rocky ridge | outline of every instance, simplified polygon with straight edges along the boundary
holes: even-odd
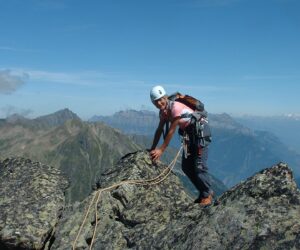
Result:
[[[70,120],[74,120],[81,121],[81,119],[74,113],[70,110],[66,108],[61,110],[60,110],[48,115],[41,116],[34,119],[30,119],[26,118],[21,115],[17,114],[14,114],[10,116],[5,119],[5,122],[11,125],[14,124],[23,125],[21,126],[37,129],[42,129],[54,127],[62,125],[67,121]]]
[[[291,169],[285,163],[280,163],[258,173],[224,193],[211,207],[201,208],[185,193],[176,175],[172,173],[166,180],[158,185],[150,186],[123,185],[111,191],[103,192],[98,203],[92,202],[99,189],[94,191],[85,200],[76,203],[65,209],[53,235],[51,244],[46,245],[53,249],[70,249],[74,244],[74,249],[88,249],[91,244],[96,223],[97,225],[93,249],[221,249],[300,249],[300,192],[295,183]],[[106,187],[126,179],[147,179],[155,177],[167,167],[161,163],[153,164],[146,152],[140,151],[125,156],[113,167],[101,174],[98,180],[98,187]],[[86,212],[91,203],[90,211],[85,222],[82,226]],[[35,223],[39,218],[35,216],[29,224]],[[6,212],[3,209],[0,216],[2,220]],[[97,212],[97,222],[95,215],[95,208]],[[83,229],[78,236],[81,225]],[[11,223],[6,221],[4,225]]]
[[[103,193],[97,209],[100,218],[98,224],[95,242],[94,249],[125,249],[135,247],[144,247],[151,246],[152,242],[152,238],[165,228],[181,211],[185,211],[192,202],[191,198],[184,192],[184,190],[175,174],[171,174],[167,179],[158,185],[150,186],[123,185],[110,192]],[[133,179],[150,179],[159,175],[166,166],[160,163],[154,166],[148,155],[144,152],[139,152],[134,154],[130,154],[125,157],[113,168],[102,174],[98,182],[101,187],[106,187],[124,180]],[[65,211],[63,218],[57,230],[56,240],[53,246],[56,249],[68,249],[74,242],[86,211],[95,193],[90,196],[77,207],[73,207],[69,211]],[[95,211],[93,206],[89,215],[83,231],[76,243],[76,249],[86,249],[89,247],[95,226]]]

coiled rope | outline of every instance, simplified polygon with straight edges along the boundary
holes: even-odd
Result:
[[[142,180],[144,179],[128,180],[122,181],[116,184],[114,184],[108,187],[97,190],[94,195],[85,214],[85,216],[81,224],[80,228],[74,241],[72,245],[72,249],[75,250],[76,244],[81,233],[87,218],[90,212],[91,208],[94,203],[95,207],[95,225],[92,238],[89,249],[91,250],[93,245],[96,233],[96,231],[98,224],[98,213],[97,209],[98,205],[102,192],[111,190],[116,188],[125,184],[136,185],[155,185],[160,183],[166,179],[171,172],[175,165],[179,155],[183,147],[181,145],[181,147],[178,151],[175,157],[168,166],[168,167],[163,170],[159,175],[154,178],[150,179],[148,179]]]

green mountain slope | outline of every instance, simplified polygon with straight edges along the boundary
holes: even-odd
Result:
[[[50,165],[54,166],[62,171],[69,179],[71,184],[67,192],[67,201],[72,202],[85,198],[91,191],[96,179],[97,175],[111,167],[114,164],[124,155],[130,152],[140,149],[136,144],[132,142],[129,138],[118,131],[107,126],[101,123],[90,123],[84,122],[79,119],[66,120],[62,125],[55,126],[61,123],[59,118],[52,116],[50,124],[43,119],[39,119],[39,124],[36,119],[31,122],[27,119],[26,124],[15,121],[14,123],[6,122],[0,126],[0,154],[2,159],[11,156],[21,156]],[[57,121],[53,124],[53,120]]]

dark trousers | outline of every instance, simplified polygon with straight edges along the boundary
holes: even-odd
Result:
[[[191,147],[189,151],[190,154],[186,159],[183,153],[182,160],[182,169],[183,171],[188,177],[197,189],[199,192],[199,198],[201,198],[208,197],[211,193],[212,195],[211,185],[211,181],[207,171],[208,171],[207,163],[208,153],[208,147],[203,148],[199,146],[193,146],[195,147]]]

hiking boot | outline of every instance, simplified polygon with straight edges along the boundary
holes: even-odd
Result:
[[[204,206],[210,206],[212,203],[212,195],[210,195],[207,197],[202,198],[200,202],[199,201],[200,206],[206,207]]]

